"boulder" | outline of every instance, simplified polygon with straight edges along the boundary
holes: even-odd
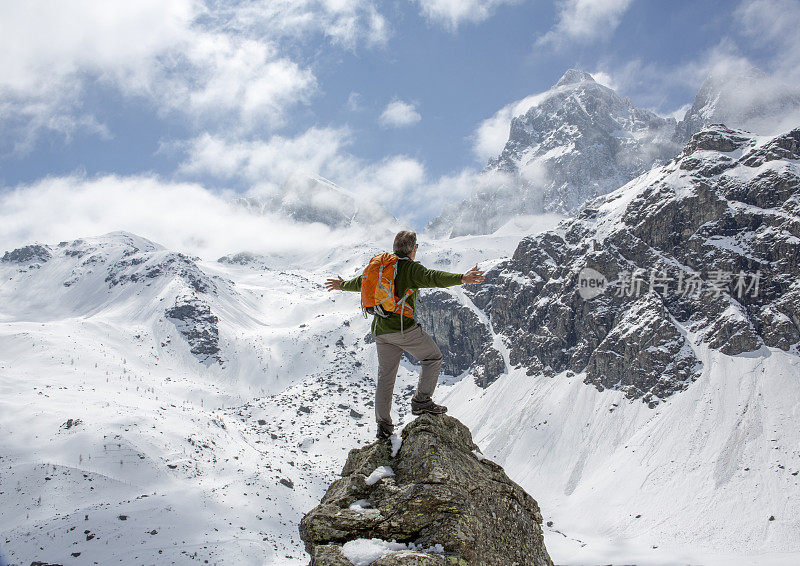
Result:
[[[396,543],[372,564],[532,565],[543,566],[552,564],[544,544],[541,525],[542,518],[537,502],[506,475],[501,467],[482,455],[473,441],[469,429],[452,416],[425,414],[411,422],[402,430],[402,443],[395,456],[390,441],[379,441],[350,452],[339,479],[333,482],[319,504],[301,519],[300,532],[313,566],[350,564],[347,542],[372,539]]]

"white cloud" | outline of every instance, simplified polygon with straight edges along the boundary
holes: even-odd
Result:
[[[800,83],[800,35],[797,30],[800,19],[800,0],[749,0],[741,3],[735,13],[739,27],[747,39],[762,47],[770,49],[774,54],[770,59],[770,70],[786,82]]]
[[[382,126],[389,127],[402,127],[411,125],[421,120],[421,115],[416,111],[415,106],[400,100],[396,100],[389,103],[379,117],[379,122]]]
[[[69,176],[42,179],[36,183],[0,193],[0,238],[5,251],[34,242],[52,243],[120,230],[130,231],[173,249],[214,260],[223,255],[243,251],[262,253],[301,254],[342,244],[352,244],[368,236],[352,229],[337,231],[320,224],[297,223],[275,214],[253,214],[231,203],[232,194],[213,192],[196,183],[172,183],[150,176],[123,177],[109,176],[94,178]]]
[[[373,201],[382,205],[392,214],[420,228],[433,216],[439,213],[444,205],[467,197],[476,182],[476,172],[468,169],[453,175],[446,175],[436,179],[430,178],[423,163],[416,159],[405,155],[394,155],[370,162],[352,155],[348,150],[353,135],[347,128],[312,128],[294,137],[274,136],[265,141],[242,141],[207,135],[199,137],[186,147],[186,159],[179,169],[185,176],[208,175],[224,180],[239,180],[251,185],[248,194],[271,195],[275,197],[290,189],[289,184],[302,181],[303,175],[319,175],[363,198],[365,203]]]
[[[251,182],[269,182],[280,184],[296,171],[301,170],[329,176],[354,159],[343,151],[350,142],[350,134],[347,128],[318,128],[314,127],[295,137],[273,136],[267,140],[243,141],[205,134],[191,141],[187,150],[187,159],[179,168],[182,173],[189,175],[209,175],[221,178],[238,178]]]
[[[538,39],[537,44],[550,44],[558,47],[569,41],[588,43],[609,37],[616,29],[633,0],[561,0],[559,8],[558,21],[552,29]]]
[[[286,111],[299,102],[305,102],[316,87],[316,81],[310,70],[302,68],[294,62],[278,55],[277,46],[257,41],[234,39],[224,34],[200,34],[187,49],[186,58],[194,78],[192,88],[186,88],[184,75],[175,80],[164,77],[157,82],[165,86],[163,97],[170,110],[187,112],[204,124],[211,125],[217,120],[234,118],[237,127],[231,128],[246,131],[260,125],[275,126],[284,123]],[[161,88],[157,83],[154,88]]]
[[[513,4],[518,3],[522,0],[417,0],[422,15],[431,22],[442,26],[454,33],[462,23],[479,23],[491,17],[498,6],[505,4]]]
[[[193,127],[243,131],[280,127],[292,107],[307,102],[317,87],[313,72],[286,47],[293,43],[303,44],[320,35],[342,48],[354,48],[360,41],[368,45],[384,44],[389,32],[384,17],[366,0],[265,0],[260,2],[204,4],[195,0],[140,0],[133,2],[90,0],[67,2],[30,1],[0,3],[0,20],[4,26],[0,38],[0,107],[4,149],[29,150],[37,136],[47,132],[68,134],[78,131],[106,134],[105,127],[92,116],[94,109],[86,106],[87,92],[99,86],[115,90],[124,96],[142,98],[161,114],[183,115]]]
[[[252,0],[247,2],[237,3],[231,8],[223,6],[217,7],[215,13],[230,28],[239,32],[266,34],[274,38],[288,38],[306,40],[317,34],[322,34],[335,44],[347,49],[354,49],[361,41],[370,46],[384,45],[392,33],[384,16],[378,12],[371,0]]]
[[[504,147],[509,137],[510,125],[512,118],[523,114],[533,106],[540,103],[545,93],[539,93],[511,103],[503,107],[491,117],[482,121],[472,135],[473,146],[472,150],[477,159],[484,162],[489,159],[498,155]]]
[[[601,70],[598,70],[590,73],[596,82],[616,91],[620,87],[616,81],[613,76],[606,72]]]
[[[372,193],[376,200],[391,203],[396,201],[398,196],[409,190],[417,187],[425,182],[425,168],[418,160],[402,155],[390,157],[378,163],[362,169],[360,174],[350,182],[356,187],[362,187]]]

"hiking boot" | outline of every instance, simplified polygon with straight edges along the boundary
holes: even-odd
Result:
[[[393,433],[393,429],[394,429],[393,425],[389,425],[384,423],[378,423],[378,428],[376,438],[380,440],[388,439]]]
[[[413,415],[420,415],[425,413],[438,414],[442,414],[447,412],[447,407],[445,406],[436,404],[430,399],[424,402],[419,402],[412,398],[411,405]]]

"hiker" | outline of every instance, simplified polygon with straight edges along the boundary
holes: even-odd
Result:
[[[392,435],[394,427],[390,415],[394,385],[402,354],[404,350],[419,360],[422,365],[417,389],[411,401],[412,414],[432,413],[436,414],[446,412],[447,408],[433,402],[431,397],[437,384],[443,354],[430,336],[412,316],[418,288],[448,287],[461,284],[481,283],[484,279],[483,272],[476,266],[463,274],[427,269],[414,259],[418,248],[416,232],[403,230],[397,233],[393,246],[393,254],[381,254],[372,259],[370,266],[383,262],[385,270],[394,269],[394,296],[387,302],[393,310],[388,312],[380,306],[369,306],[365,310],[375,315],[371,327],[376,343],[378,358],[378,375],[375,402],[375,413],[378,426],[377,438],[385,439]],[[372,280],[378,276],[367,276],[373,287],[371,291],[366,288],[362,290],[362,279],[371,271],[369,266],[363,274],[345,282],[341,277],[326,280],[325,286],[327,290],[362,291],[362,307],[366,296],[371,292],[377,296],[380,292],[375,290],[378,285]]]

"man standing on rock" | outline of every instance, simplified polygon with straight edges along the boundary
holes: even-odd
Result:
[[[422,366],[417,388],[411,402],[412,414],[417,415],[425,413],[444,413],[448,409],[433,402],[432,395],[437,383],[442,361],[442,354],[434,341],[415,319],[395,312],[391,312],[384,318],[375,315],[372,325],[372,331],[375,336],[378,358],[378,375],[375,402],[375,413],[378,426],[377,438],[382,439],[388,438],[393,432],[393,423],[390,415],[394,385],[403,351],[407,352],[419,360]],[[476,267],[463,274],[427,269],[415,260],[418,245],[415,231],[399,231],[394,240],[393,252],[402,261],[397,261],[394,283],[394,292],[397,297],[406,297],[405,303],[413,313],[418,288],[448,287],[461,284],[481,283],[484,279],[483,272]],[[327,290],[361,291],[362,274],[345,282],[341,277],[326,280],[325,286]],[[405,308],[401,303],[400,312]]]

